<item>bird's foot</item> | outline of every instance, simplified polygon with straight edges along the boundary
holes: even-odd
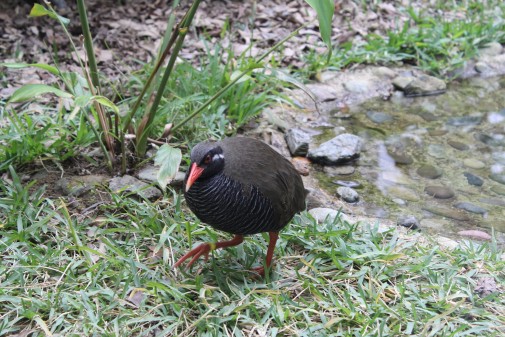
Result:
[[[192,257],[192,258],[186,267],[187,268],[189,268],[192,264],[198,260],[200,256],[204,256],[205,263],[208,259],[210,251],[215,250],[216,248],[216,244],[212,243],[203,243],[188,252],[183,256],[175,263],[174,268],[178,267],[179,266],[186,260]]]

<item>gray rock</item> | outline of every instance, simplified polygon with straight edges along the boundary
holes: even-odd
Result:
[[[505,174],[502,174],[494,173],[489,175],[489,178],[496,182],[500,183],[501,184],[505,184]]]
[[[438,159],[442,159],[447,157],[447,155],[446,148],[443,146],[439,144],[430,144],[427,149],[427,153],[431,156]]]
[[[481,169],[485,167],[487,165],[481,161],[474,158],[468,158],[463,160],[463,165],[466,167],[474,169]]]
[[[349,203],[354,203],[358,201],[359,200],[359,196],[357,192],[353,189],[349,187],[341,187],[337,188],[337,194],[345,201]]]
[[[487,145],[494,147],[505,146],[505,140],[501,134],[493,134],[489,135],[484,133],[479,133],[475,135],[475,138],[480,141]]]
[[[487,212],[487,210],[481,207],[476,205],[469,202],[459,202],[454,205],[456,208],[465,210],[472,213],[481,214],[486,214]]]
[[[397,149],[396,150],[395,148],[396,152],[393,152],[393,150],[388,150],[388,153],[392,158],[395,162],[396,164],[405,165],[409,165],[413,163],[413,158],[408,154]]]
[[[454,193],[450,188],[443,186],[426,186],[425,188],[425,192],[429,195],[435,198],[442,199],[448,199],[454,197]]]
[[[310,135],[304,131],[298,128],[293,128],[288,130],[285,136],[286,141],[288,145],[289,150],[292,156],[306,156],[308,152],[310,139]]]
[[[469,172],[464,172],[464,176],[466,177],[469,184],[475,186],[482,186],[484,182],[483,179]]]
[[[157,182],[157,175],[160,167],[156,167],[152,165],[147,165],[138,172],[138,177],[139,179],[151,182]]]
[[[422,177],[429,179],[435,179],[439,178],[442,174],[442,172],[440,169],[428,164],[426,164],[418,168],[417,173]]]
[[[479,49],[479,55],[482,56],[495,56],[500,55],[503,51],[503,46],[498,42],[491,42],[487,44],[484,47]]]
[[[320,207],[322,208],[314,208],[308,211],[309,214],[319,223],[326,221],[324,220],[334,221],[334,219],[340,214],[341,219],[346,221],[348,221],[347,220],[343,213],[340,212],[336,210],[329,208],[324,208]]]
[[[357,188],[361,186],[362,185],[358,182],[349,180],[336,180],[332,182],[334,183],[341,186],[352,188]]]
[[[330,176],[345,175],[350,175],[354,173],[355,171],[355,167],[349,165],[346,165],[342,166],[324,166],[323,171],[326,175]]]
[[[452,117],[448,118],[447,123],[447,125],[452,126],[470,126],[479,125],[482,121],[483,118],[482,115],[478,115],[473,116],[462,116]]]
[[[309,151],[308,156],[313,162],[330,165],[333,165],[353,160],[359,156],[363,145],[363,141],[360,137],[350,134],[342,134],[322,144],[318,147]]]
[[[414,79],[414,77],[410,76],[398,76],[393,79],[392,83],[395,88],[399,90],[404,91],[407,87]]]
[[[411,215],[401,215],[397,220],[397,225],[405,227],[410,229],[415,230],[419,229],[419,222],[415,216]]]
[[[452,147],[460,151],[464,151],[469,149],[469,146],[467,144],[456,141],[450,140],[447,143]]]
[[[160,197],[162,194],[160,190],[155,187],[150,186],[146,183],[135,178],[129,175],[125,175],[121,177],[116,177],[110,180],[109,184],[109,188],[114,192],[118,193],[124,191],[134,193],[144,198],[149,199],[154,199]]]
[[[421,76],[414,78],[403,90],[406,96],[425,96],[439,94],[446,92],[446,83],[442,80],[432,76],[425,75],[421,75]]]
[[[365,80],[350,80],[343,83],[344,88],[348,91],[354,93],[360,94],[365,93],[370,91],[371,84],[369,81]]]
[[[479,202],[485,203],[490,205],[501,206],[505,207],[505,200],[501,199],[491,198],[479,198]]]
[[[393,117],[390,115],[383,112],[373,111],[368,111],[367,110],[366,115],[372,122],[379,124],[390,122],[393,120]]]
[[[431,213],[448,218],[460,221],[466,221],[470,220],[470,219],[467,215],[460,212],[460,210],[447,208],[444,206],[424,205],[422,209]]]
[[[84,176],[74,176],[66,178],[62,178],[56,182],[56,188],[60,190],[64,196],[65,195],[76,197],[83,195],[94,188],[95,186],[106,182],[109,177],[102,175],[88,175]]]
[[[331,101],[335,100],[339,98],[339,92],[336,90],[331,86],[326,84],[314,83],[312,84],[307,84],[306,87],[308,89],[313,93],[317,100],[317,101],[322,102]]]
[[[485,62],[476,62],[474,66],[474,68],[477,73],[484,74],[492,71],[492,68]]]
[[[374,74],[379,77],[384,77],[390,79],[392,79],[396,77],[396,72],[391,69],[387,67],[377,67],[379,68],[374,68],[373,71]]]

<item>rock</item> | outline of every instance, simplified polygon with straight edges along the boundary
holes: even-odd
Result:
[[[503,174],[493,173],[489,175],[489,178],[496,182],[500,183],[501,184],[505,184],[505,174]]]
[[[408,154],[403,152],[397,151],[399,152],[389,152],[388,150],[388,153],[395,162],[396,164],[405,165],[409,165],[413,163],[413,158]]]
[[[498,42],[491,42],[487,44],[484,47],[479,49],[479,56],[495,56],[500,55],[503,51],[503,46]]]
[[[387,67],[377,67],[379,68],[374,68],[372,71],[376,76],[385,78],[392,79],[396,77],[397,76],[396,72]]]
[[[359,200],[359,196],[357,192],[353,189],[349,187],[341,187],[337,188],[337,194],[345,201],[349,203],[354,203],[358,201]]]
[[[184,182],[185,177],[185,173],[183,172],[177,172],[175,176],[169,183],[170,186],[177,187],[182,187]]]
[[[387,123],[392,121],[393,119],[394,118],[390,115],[383,112],[373,111],[368,111],[367,110],[366,115],[372,122],[379,124]]]
[[[159,167],[155,167],[154,165],[147,165],[139,171],[137,175],[139,179],[147,181],[156,183],[157,181],[157,176],[159,169]]]
[[[290,152],[293,157],[300,156],[305,157],[308,151],[310,139],[310,135],[302,130],[298,128],[293,128],[288,130],[285,136],[286,142],[288,146]]]
[[[364,80],[353,79],[343,83],[344,88],[348,91],[352,93],[361,94],[366,93],[370,91],[371,84],[370,81]]]
[[[352,188],[357,188],[361,186],[361,185],[359,182],[347,180],[336,180],[332,182],[334,183],[341,186]]]
[[[322,144],[318,147],[309,151],[308,156],[313,162],[329,165],[333,165],[349,161],[359,157],[363,145],[363,141],[360,137],[350,134],[342,134]]]
[[[485,297],[492,294],[497,292],[500,291],[498,287],[494,278],[492,277],[483,277],[479,278],[476,285],[474,289],[475,293],[476,293],[482,297]]]
[[[430,144],[427,149],[427,153],[431,156],[438,159],[442,159],[447,157],[447,153],[445,147],[439,144]]]
[[[487,212],[487,210],[479,206],[473,204],[469,202],[459,202],[454,205],[456,208],[465,210],[472,213],[481,214],[486,214]]]
[[[491,67],[486,63],[484,62],[476,62],[474,66],[474,68],[477,73],[484,74],[492,71]]]
[[[449,140],[447,143],[452,147],[458,150],[463,151],[470,149],[468,145],[457,141]]]
[[[388,190],[388,194],[397,198],[413,202],[416,202],[420,200],[420,199],[416,192],[408,188],[401,186],[391,186]]]
[[[463,231],[459,231],[458,233],[459,235],[474,239],[487,240],[491,240],[492,237],[488,234],[482,231],[478,230],[465,230]]]
[[[276,111],[273,109],[265,109],[263,112],[264,114],[267,118],[270,124],[275,126],[276,128],[282,132],[285,132],[289,127],[289,126],[288,122],[281,118],[281,114],[280,114]]]
[[[300,174],[304,176],[308,176],[309,174],[310,166],[310,162],[307,158],[303,157],[295,157],[291,159],[291,162],[295,168],[299,173]]]
[[[432,113],[430,112],[424,111],[419,114],[425,121],[430,122],[437,121],[438,119],[438,117]]]
[[[459,245],[455,240],[448,238],[440,236],[435,239],[440,246],[446,249],[452,250],[456,249]]]
[[[425,75],[421,75],[421,76],[414,78],[403,90],[406,96],[409,97],[426,96],[440,94],[444,93],[446,90],[446,83],[442,80],[432,76]]]
[[[417,173],[422,177],[429,179],[435,179],[439,178],[442,174],[441,170],[431,165],[427,164],[424,165],[418,168]]]
[[[489,198],[479,198],[479,202],[485,203],[490,205],[501,206],[505,207],[505,202],[503,199]]]
[[[467,221],[471,219],[466,215],[455,209],[450,209],[442,206],[426,205],[422,208],[422,209],[431,213],[448,218],[460,221]]]
[[[160,197],[162,194],[160,190],[152,186],[150,186],[146,183],[135,178],[129,175],[125,175],[121,177],[116,177],[110,180],[109,184],[109,188],[115,193],[122,192],[129,192],[134,193],[144,198],[149,199],[154,199]]]
[[[347,221],[347,220],[343,213],[340,212],[336,210],[329,208],[314,208],[308,211],[308,212],[318,223],[322,223],[326,220],[330,221],[334,221],[335,218],[340,215],[342,219],[342,220]]]
[[[355,171],[355,167],[348,165],[344,165],[346,166],[324,166],[323,171],[326,175],[330,176],[343,175],[350,175],[354,173]]]
[[[452,117],[448,118],[447,123],[448,124],[446,125],[459,127],[460,126],[470,126],[479,125],[482,121],[483,117],[482,115],[478,115],[476,116],[462,116]]]
[[[397,220],[397,225],[405,227],[409,229],[415,230],[419,229],[419,222],[414,215],[401,215]]]
[[[447,130],[439,129],[429,129],[428,132],[429,135],[435,137],[441,136],[445,135],[448,131]]]
[[[463,165],[466,167],[474,169],[481,169],[485,167],[486,165],[482,161],[472,158],[468,158],[463,160]]]
[[[393,79],[392,83],[395,88],[399,90],[404,91],[407,87],[414,79],[414,77],[410,76],[398,76]]]
[[[484,133],[479,133],[474,136],[474,137],[485,144],[494,147],[505,146],[505,141],[502,134],[493,134],[489,135]]]
[[[331,101],[335,100],[339,98],[339,92],[336,90],[330,85],[317,83],[312,83],[314,84],[307,84],[306,87],[308,89],[313,93],[316,98],[317,101],[322,102]]]
[[[85,176],[76,176],[66,177],[59,180],[55,183],[55,187],[61,191],[63,195],[78,197],[85,194],[96,186],[105,183],[108,179],[108,177],[103,175],[87,175]]]
[[[469,184],[474,186],[478,186],[478,187],[482,186],[484,182],[483,179],[469,172],[464,172],[464,176],[466,177]]]
[[[450,188],[443,186],[426,186],[425,188],[425,192],[429,195],[435,198],[440,199],[448,199],[454,197],[454,193]]]
[[[491,191],[499,195],[505,196],[505,187],[504,187],[500,185],[496,185],[496,186],[491,187]]]

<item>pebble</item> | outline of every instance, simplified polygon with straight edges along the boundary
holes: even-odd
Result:
[[[308,176],[310,171],[310,162],[307,158],[303,157],[295,157],[291,159],[291,162],[297,171],[303,176]]]
[[[422,209],[431,213],[448,218],[449,218],[460,221],[466,221],[470,220],[470,218],[456,209],[452,209],[440,206],[426,205],[422,208]]]
[[[424,165],[418,168],[417,173],[422,177],[429,179],[435,179],[439,178],[442,174],[441,170],[431,165],[427,164]]]
[[[494,173],[489,175],[489,178],[496,182],[500,183],[501,184],[505,184],[505,174],[502,174]]]
[[[435,198],[440,199],[448,199],[454,197],[454,193],[450,188],[443,186],[426,186],[425,188],[425,192],[429,195]]]
[[[470,149],[468,148],[470,147],[466,144],[461,142],[450,140],[447,143],[452,147],[458,150],[463,151]]]
[[[397,220],[397,225],[405,227],[410,229],[415,230],[419,229],[419,222],[415,216],[411,215],[401,215]]]
[[[345,201],[349,203],[354,203],[358,201],[359,199],[359,194],[353,189],[349,187],[340,187],[338,188],[337,189],[337,194]]]
[[[389,154],[397,164],[405,165],[409,165],[413,163],[413,158],[409,155],[405,153],[399,152],[388,152]]]
[[[293,157],[300,156],[305,157],[308,151],[310,139],[310,135],[304,131],[298,128],[292,128],[287,131],[285,138],[287,144],[290,152]]]
[[[447,130],[439,129],[429,129],[428,132],[429,135],[432,136],[442,136],[446,134],[447,134],[448,131]]]
[[[484,182],[483,179],[469,172],[465,172],[464,175],[467,178],[468,184],[475,186],[482,186]]]
[[[325,166],[323,169],[324,173],[329,176],[344,175],[350,175],[354,173],[355,171],[355,166],[345,165],[343,166]]]
[[[487,210],[481,207],[476,205],[469,202],[459,202],[454,205],[456,208],[465,210],[472,213],[481,214],[486,214],[487,212]]]
[[[352,188],[357,188],[361,186],[362,185],[358,182],[349,180],[336,180],[332,182],[334,183],[341,186]]]
[[[462,236],[467,237],[474,239],[489,240],[491,240],[492,237],[487,233],[479,230],[465,230],[463,231],[459,231],[458,234]]]
[[[420,113],[421,118],[428,122],[437,121],[438,119],[438,117],[434,114],[430,112],[424,111]]]
[[[486,165],[482,161],[472,158],[468,158],[463,160],[463,165],[469,168],[476,169],[481,169],[485,167]]]
[[[390,115],[383,112],[373,111],[368,111],[367,110],[366,115],[372,122],[379,124],[390,122],[393,120],[393,117]]]
[[[498,42],[493,42],[495,41],[487,43],[483,48],[479,48],[479,56],[495,56],[500,55],[503,51],[503,46]]]

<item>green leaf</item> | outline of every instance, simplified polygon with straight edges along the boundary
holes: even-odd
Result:
[[[232,73],[230,77],[230,81],[233,81],[240,77],[237,81],[236,84],[238,84],[246,81],[252,78],[249,75],[245,74],[244,75],[242,71],[237,70]]]
[[[334,0],[305,0],[316,12],[318,17],[319,25],[319,29],[323,40],[327,46],[329,51],[328,60],[331,56],[332,51],[331,44],[332,22],[335,7]]]
[[[0,63],[0,67],[1,66],[13,69],[20,69],[28,67],[34,67],[42,69],[47,71],[54,75],[59,75],[59,72],[57,68],[46,64],[38,63],[29,64],[27,63]]]
[[[21,102],[29,100],[46,93],[52,93],[60,97],[65,98],[69,98],[74,97],[69,93],[54,87],[48,85],[40,84],[27,84],[15,91],[7,103],[17,102]]]
[[[34,5],[30,12],[29,16],[32,17],[48,16],[61,22],[62,24],[67,25],[69,24],[70,20],[61,16],[57,14],[53,11],[47,9],[43,6],[39,4],[34,4]]]
[[[107,98],[103,96],[93,96],[92,95],[91,100],[99,102],[102,105],[111,108],[115,113],[119,113],[119,108],[111,101]]]
[[[182,154],[180,149],[172,147],[167,144],[163,144],[158,150],[155,157],[155,165],[160,166],[157,176],[158,183],[163,190],[167,185],[175,176],[178,171],[180,163],[182,158]]]

